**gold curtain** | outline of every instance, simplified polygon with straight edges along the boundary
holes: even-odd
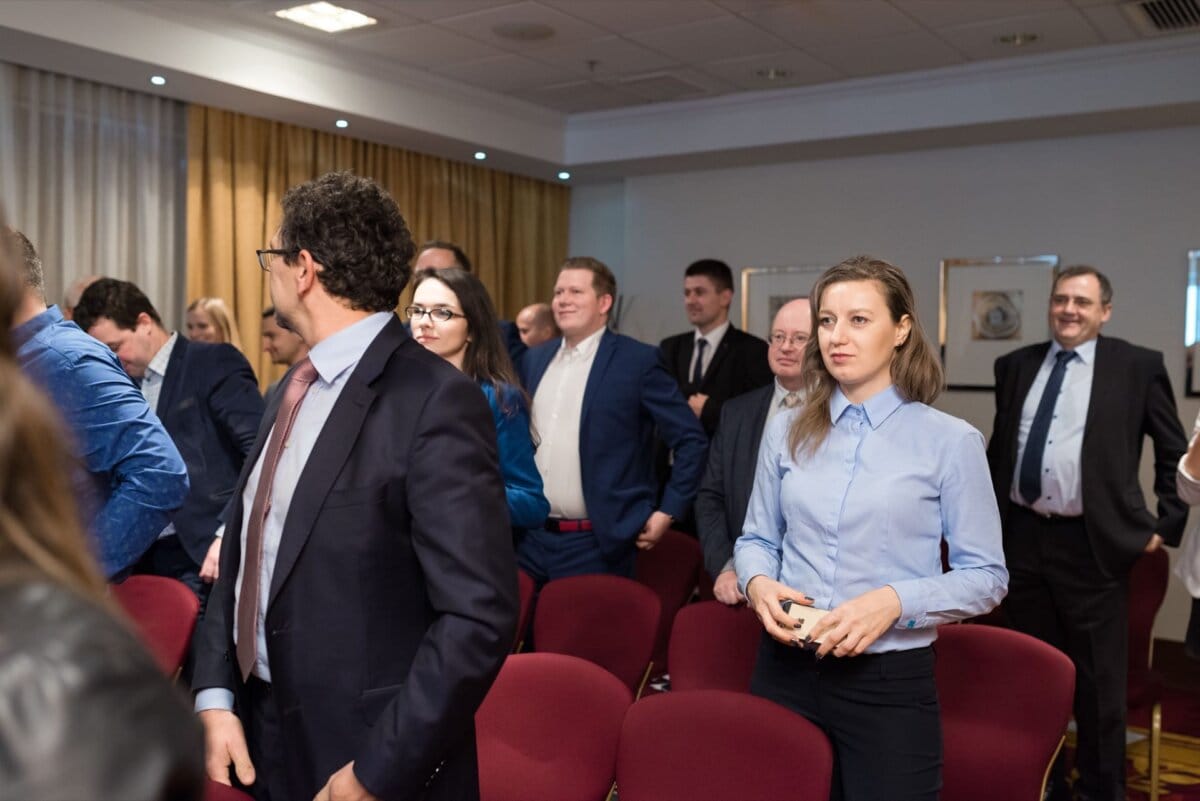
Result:
[[[188,118],[187,273],[188,301],[200,296],[217,296],[231,304],[248,358],[265,386],[282,374],[260,350],[261,311],[270,304],[266,278],[258,266],[254,251],[266,246],[280,220],[280,199],[287,188],[334,170],[346,169],[375,180],[394,196],[417,242],[435,238],[458,242],[472,259],[474,269],[490,292],[501,316],[511,319],[523,305],[550,298],[558,266],[567,255],[570,192],[566,186],[199,105],[191,105]]]

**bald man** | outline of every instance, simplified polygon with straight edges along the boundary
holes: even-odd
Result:
[[[516,317],[516,325],[521,339],[527,348],[532,348],[542,343],[559,337],[561,334],[554,320],[552,310],[548,303],[537,303],[524,307]]]

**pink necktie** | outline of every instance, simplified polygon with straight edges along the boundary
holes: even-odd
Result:
[[[239,601],[237,611],[238,637],[236,652],[239,668],[244,681],[249,678],[256,658],[258,606],[259,602],[264,524],[270,509],[270,500],[276,469],[303,398],[318,374],[310,359],[306,358],[297,364],[284,391],[263,463],[247,526],[244,567],[241,577]]]

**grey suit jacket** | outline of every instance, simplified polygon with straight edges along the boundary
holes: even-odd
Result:
[[[703,548],[705,568],[715,579],[732,556],[734,541],[740,536],[753,486],[759,448],[775,387],[773,383],[731,399],[724,404],[716,431],[710,445],[706,472],[695,502],[697,533]]]

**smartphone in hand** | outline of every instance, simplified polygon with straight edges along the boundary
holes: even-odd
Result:
[[[799,624],[793,633],[795,637],[802,642],[811,637],[811,633],[818,620],[825,616],[830,611],[797,603],[790,600],[782,600],[781,607]],[[806,647],[816,647],[820,642],[813,640],[806,643]]]

